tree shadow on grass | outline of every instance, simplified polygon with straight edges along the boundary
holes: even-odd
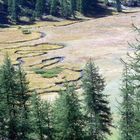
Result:
[[[86,14],[85,16],[92,18],[99,18],[106,17],[114,14],[112,13],[115,12],[115,9],[112,9],[102,4],[98,4],[95,9],[96,10],[94,10],[90,13]]]

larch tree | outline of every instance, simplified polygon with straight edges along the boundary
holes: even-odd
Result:
[[[16,77],[17,79],[16,72],[13,65],[12,64],[10,59],[7,54],[7,56],[5,58],[4,63],[1,67],[1,78],[0,82],[1,80],[0,86],[1,84],[1,93],[3,94],[6,107],[6,114],[4,115],[8,115],[8,118],[4,118],[8,120],[5,120],[7,129],[7,138],[11,140],[14,140],[18,138],[17,121],[18,116],[17,111],[17,96],[16,96],[18,91],[17,86],[17,84]]]
[[[61,13],[62,17],[67,18],[71,17],[72,13],[72,5],[71,0],[61,0]]]
[[[3,75],[2,77],[3,72],[4,71],[0,69],[0,137],[2,140],[7,138],[8,132],[6,126],[7,128],[8,115],[8,111],[7,100],[6,96],[7,97],[5,94],[5,92],[3,92],[3,83],[2,79]]]
[[[121,1],[120,0],[116,0],[116,6],[117,12],[122,12]]]
[[[79,5],[76,3],[80,1],[78,0],[79,1],[71,0],[71,1],[71,12],[73,17],[77,16],[76,15],[77,7]]]
[[[41,18],[44,13],[45,5],[45,0],[36,0],[35,11],[35,15],[37,18]]]
[[[135,44],[129,44],[132,51],[134,52],[128,53],[128,60],[129,61],[125,62],[125,66],[126,64],[128,71],[129,69],[129,74],[127,74],[127,85],[132,85],[124,88],[127,90],[125,94],[129,97],[126,101],[126,99],[121,103],[128,102],[128,108],[126,105],[126,110],[130,111],[129,116],[127,114],[126,121],[121,123],[123,124],[122,125],[127,127],[122,128],[121,126],[120,131],[122,131],[123,129],[125,135],[123,135],[121,137],[122,139],[127,140],[130,138],[130,139],[139,140],[140,138],[140,101],[139,103],[140,99],[140,48],[139,35],[136,40],[137,43]],[[134,26],[136,30],[140,33],[138,28]],[[122,114],[122,117],[123,119],[124,117],[125,114]],[[128,125],[128,126],[125,125],[129,124]],[[129,137],[126,136],[130,135],[129,136]],[[124,136],[125,136],[125,138],[123,137]]]
[[[95,65],[91,59],[87,62],[87,63],[83,71],[83,80],[82,78],[83,83],[82,85],[84,92],[86,107],[86,115],[88,119],[87,124],[89,139],[94,140],[102,140],[106,139],[106,134],[111,134],[110,128],[112,125],[112,118],[108,100],[107,99],[107,94],[106,96],[103,92],[105,87],[105,83],[103,78],[100,75],[98,69]]]
[[[50,104],[45,101],[42,101],[39,96],[38,96],[36,92],[32,95],[31,99],[30,114],[30,122],[32,126],[32,131],[30,135],[30,139],[34,139],[45,140],[47,138],[48,140],[52,140],[52,128],[51,111]]]
[[[134,88],[132,83],[129,78],[130,78],[130,71],[126,64],[125,65],[123,76],[123,82],[122,80],[123,84],[121,90],[122,101],[120,105],[120,112],[121,116],[120,123],[120,133],[121,131],[120,139],[123,140],[134,140],[134,132],[135,130],[134,125],[135,120],[134,103],[134,99],[133,101],[134,93]]]
[[[16,22],[18,19],[18,0],[8,0],[8,7],[9,15],[12,21]]]
[[[28,88],[29,83],[26,78],[26,74],[23,70],[20,65],[18,65],[17,72],[17,83],[18,91],[17,95],[18,109],[19,110],[18,113],[19,114],[18,117],[18,122],[21,122],[18,125],[18,131],[19,135],[18,138],[22,140],[26,139],[27,140],[28,140],[28,136],[30,132],[29,115],[29,105],[30,107],[29,98],[30,98],[29,91],[29,86]]]
[[[4,130],[3,134],[0,134],[1,135],[5,138],[3,139],[18,140],[16,139],[24,140],[24,139],[28,140],[29,128],[30,126],[28,122],[29,121],[28,114],[28,107],[29,103],[27,103],[29,99],[28,88],[28,83],[26,80],[25,74],[22,70],[21,67],[15,67],[12,63],[8,55],[6,55],[4,62],[0,69],[0,98],[1,96],[0,109],[1,111],[4,110],[1,113],[0,122],[0,128],[2,131]]]
[[[76,3],[76,10],[81,13],[83,13],[83,0],[77,0]]]
[[[60,16],[61,14],[60,10],[61,12],[61,1],[59,0],[51,0],[50,5],[50,14],[54,16]]]
[[[53,112],[53,121],[54,135],[54,139],[57,140],[63,139],[64,140],[80,140],[84,139],[84,134],[83,130],[84,124],[83,114],[82,114],[77,93],[75,92],[75,88],[74,86],[66,85],[66,90],[61,92],[59,97],[56,101],[54,105]]]

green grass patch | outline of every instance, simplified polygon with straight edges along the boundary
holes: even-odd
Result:
[[[43,74],[42,75],[43,78],[50,78],[57,77],[57,75],[63,71],[63,68],[59,67],[56,67],[48,70]]]
[[[46,71],[42,69],[36,68],[32,70],[37,74],[44,74]]]
[[[40,75],[44,78],[53,78],[58,76],[58,74],[60,74],[63,70],[63,68],[59,67],[54,67],[54,68],[46,70],[41,69],[37,68],[32,70],[37,74],[42,74]]]

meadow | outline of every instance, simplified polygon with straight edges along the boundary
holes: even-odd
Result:
[[[30,83],[29,85],[31,90],[36,90],[40,94],[43,99],[54,100],[60,90],[64,90],[63,86],[66,81],[71,82],[77,82],[77,89],[80,89],[81,84],[80,80],[82,76],[82,70],[85,64],[88,59],[93,58],[96,64],[100,69],[100,73],[105,77],[106,81],[106,85],[105,93],[109,95],[109,99],[111,104],[113,114],[117,119],[117,101],[121,99],[119,99],[120,92],[119,87],[120,87],[122,71],[123,67],[120,61],[120,58],[126,58],[126,53],[131,51],[128,46],[128,42],[135,42],[135,38],[137,34],[132,27],[132,23],[139,27],[140,17],[140,11],[126,14],[127,13],[122,13],[118,15],[106,16],[108,17],[90,19],[85,21],[80,21],[64,20],[57,22],[49,22],[45,21],[37,22],[33,25],[24,25],[12,26],[8,28],[0,28],[0,62],[1,64],[6,53],[8,53],[16,67],[19,62],[27,73],[27,78]],[[114,130],[114,134],[111,140],[117,139],[117,134]]]

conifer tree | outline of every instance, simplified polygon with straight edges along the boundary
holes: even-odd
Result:
[[[1,113],[0,122],[0,128],[3,132],[2,136],[6,138],[3,139],[17,140],[16,139],[24,140],[24,139],[28,140],[29,128],[30,124],[29,126],[28,120],[29,122],[28,115],[28,108],[27,101],[29,100],[28,87],[28,83],[26,80],[25,74],[22,70],[21,67],[17,68],[15,68],[12,64],[10,59],[8,55],[7,55],[4,61],[4,63],[1,67],[0,72],[0,95],[1,99],[0,106]]]
[[[2,97],[1,99],[2,95],[0,95],[1,100],[0,105],[0,138],[2,139],[6,139],[7,134],[6,133],[6,126],[5,128],[6,124],[7,117],[6,110],[6,105],[3,98]],[[0,94],[1,94],[1,93],[0,92]]]
[[[124,129],[121,126],[120,130],[124,130],[126,138],[123,140],[128,140],[128,136],[127,138],[126,133],[130,135],[129,137],[133,140],[133,139],[136,140],[140,139],[140,104],[139,100],[140,100],[140,67],[140,55],[139,50],[140,52],[140,46],[138,38],[136,44],[129,44],[131,48],[132,50],[133,48],[133,54],[129,54],[128,52],[128,60],[127,64],[125,61],[125,65],[127,66],[127,70],[129,70],[129,74],[127,74],[127,85],[132,85],[127,87],[126,88],[126,95],[129,95],[129,100],[127,101],[129,105],[126,109],[128,108],[131,112],[129,113],[129,117],[127,119],[128,122],[130,122],[128,128],[124,127]],[[125,123],[127,122],[122,122],[122,125],[124,126],[126,125]],[[134,26],[137,31],[139,32],[139,30],[138,28]],[[122,140],[123,139],[123,135],[121,135]],[[124,101],[123,99],[123,101],[122,104]],[[123,114],[122,117],[123,119]],[[130,90],[131,88],[131,92]]]
[[[8,117],[7,110],[7,102],[6,97],[2,90],[2,86],[1,75],[1,69],[0,71],[0,138],[3,140],[7,138],[7,129],[6,129]]]
[[[83,77],[82,82],[83,80],[83,88],[85,97],[86,109],[86,114],[88,119],[87,128],[88,126],[89,139],[94,140],[103,140],[106,138],[106,134],[111,134],[109,129],[111,125],[112,120],[111,115],[110,107],[108,106],[109,104],[108,100],[107,102],[107,97],[103,92],[105,86],[104,81],[104,79],[99,75],[98,68],[97,69],[91,59],[90,61],[88,61],[85,68],[83,72]]]
[[[77,94],[75,92],[75,87],[73,86],[66,85],[66,91],[62,91],[60,94],[59,98],[56,101],[53,109],[54,115],[53,114],[54,119],[53,119],[54,135],[54,139],[59,140],[61,139],[66,140],[81,140],[84,138],[83,127],[83,116],[81,112],[80,106]]]
[[[77,0],[76,3],[76,10],[79,12],[83,13],[83,0]]]
[[[116,0],[116,6],[117,12],[122,12],[121,1],[120,0]]]
[[[8,10],[8,15],[11,19],[12,21],[16,22],[18,18],[18,0],[8,0],[7,4]]]
[[[32,96],[31,102],[32,104],[31,103],[30,116],[30,120],[32,127],[32,133],[30,134],[30,138],[33,139],[45,140],[47,138],[49,140],[53,139],[52,138],[52,131],[51,116],[51,112],[50,105],[45,101],[46,102],[41,101],[41,100],[37,94],[38,93],[34,93]]]
[[[36,15],[35,13],[36,17],[38,17],[38,18],[42,17],[43,13],[44,15],[45,4],[45,0],[37,0],[36,2],[35,11]]]
[[[6,123],[7,131],[7,138],[11,140],[14,140],[18,138],[17,129],[17,107],[16,96],[18,89],[17,91],[16,76],[16,72],[13,66],[9,57],[7,55],[4,61],[4,63],[1,68],[1,75],[0,79],[1,78],[0,82],[1,88],[1,93],[3,94],[6,105],[4,105],[8,108],[6,108],[7,113],[4,114],[9,116],[7,117],[9,118],[5,118]]]
[[[12,10],[12,0],[8,0],[7,4],[8,8],[8,15],[11,16]]]
[[[140,42],[138,38],[137,40],[136,38],[136,42],[138,42],[134,45],[135,44],[130,44],[130,46],[133,50],[134,48],[134,56],[128,55],[131,56],[130,66],[129,66],[131,69],[131,74],[130,79],[132,83],[133,81],[134,91],[134,100],[135,116],[135,135],[134,133],[135,137],[135,140],[136,140],[140,139],[140,52],[139,54],[140,50]],[[138,33],[138,37],[139,39],[140,34],[140,29],[138,28],[134,25],[134,27]]]
[[[18,109],[19,109],[18,114],[19,114],[18,116],[18,120],[20,123],[18,125],[18,130],[19,136],[17,137],[21,140],[28,139],[28,136],[30,131],[29,116],[29,99],[30,95],[29,94],[29,90],[28,86],[29,82],[27,82],[26,78],[26,74],[22,69],[20,65],[19,64],[17,71],[17,81],[18,91],[17,95]]]
[[[51,5],[50,8],[50,14],[54,16],[60,16],[61,14],[60,10],[61,12],[61,6],[60,2],[61,4],[60,0],[51,0],[50,5]]]
[[[17,14],[18,8],[18,0],[10,0],[12,1],[11,4],[11,9],[10,7],[11,11],[11,19],[16,22],[18,18],[18,12]]]
[[[67,18],[71,17],[72,14],[72,10],[74,12],[74,9],[71,9],[75,7],[72,7],[72,4],[74,4],[74,3],[72,3],[72,1],[71,0],[61,0],[61,15],[62,15],[62,17]],[[73,14],[75,14],[73,13]],[[73,5],[74,6],[74,5]]]
[[[78,6],[79,2],[78,4],[79,0],[78,1],[72,0],[71,1],[71,13],[73,16],[74,18],[76,15],[76,10],[79,11],[77,10],[79,7],[78,8],[79,4]]]
[[[134,103],[133,97],[134,95],[134,90],[132,82],[129,80],[130,76],[130,72],[126,64],[125,63],[125,67],[123,77],[124,77],[123,80],[123,85],[121,90],[122,92],[122,103],[120,105],[121,120],[120,121],[120,130],[121,134],[120,139],[123,140],[134,140],[134,135],[135,129],[134,125],[135,120]]]
[[[49,103],[46,101],[42,101],[42,109],[43,115],[42,113],[43,117],[44,125],[43,129],[44,127],[43,131],[45,138],[46,136],[48,140],[52,140],[53,135],[52,120],[52,109],[50,103]]]

